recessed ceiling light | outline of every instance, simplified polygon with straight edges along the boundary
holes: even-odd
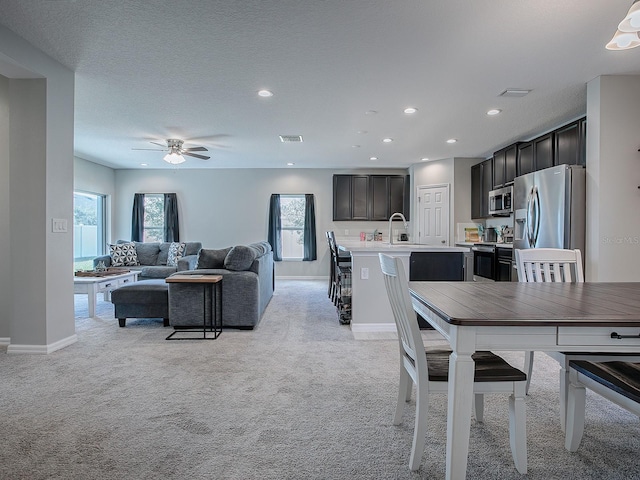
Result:
[[[259,96],[264,97],[271,97],[273,96],[273,92],[270,91],[265,89],[262,89],[257,92]]]
[[[360,145],[354,144],[356,145],[352,145],[352,148],[359,148],[362,146]]]
[[[373,161],[378,160],[378,157],[373,156],[369,158],[371,159],[369,160]]]
[[[387,137],[382,140],[385,143],[390,143],[394,141],[392,138]]]
[[[408,107],[404,109],[404,113],[407,114],[413,114],[417,112],[417,108],[413,107]]]
[[[365,115],[374,115],[378,113],[376,110],[369,110],[365,112]]]
[[[457,139],[453,138],[449,139],[446,142],[450,144],[456,143],[457,141]]]
[[[287,166],[292,166],[296,164],[292,162],[291,162],[289,162],[288,161]]]
[[[500,114],[502,110],[500,109],[492,109],[487,111],[487,115],[492,116],[494,116]]]
[[[422,160],[421,161],[425,162],[429,160],[429,159],[428,157],[424,157],[420,159]]]
[[[148,166],[148,164],[146,163],[142,163],[139,165],[144,166]]]
[[[369,132],[366,130],[360,130],[356,133],[361,134],[366,134]]]

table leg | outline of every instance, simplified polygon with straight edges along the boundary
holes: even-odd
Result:
[[[97,284],[89,284],[87,289],[88,299],[88,311],[89,317],[95,317],[95,313],[97,300]]]
[[[463,350],[452,337],[452,345],[455,351],[450,355],[449,366],[447,433],[446,460],[446,479],[451,480],[460,480],[466,477],[472,409],[474,373],[475,367],[472,357],[473,349],[468,347]]]

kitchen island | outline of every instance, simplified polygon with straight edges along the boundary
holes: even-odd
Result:
[[[356,339],[361,334],[372,334],[395,333],[396,329],[388,299],[380,266],[378,254],[382,253],[401,258],[406,274],[409,277],[411,265],[410,261],[412,253],[459,255],[461,260],[470,248],[455,246],[436,246],[413,244],[402,242],[391,244],[381,241],[360,241],[352,239],[337,239],[337,245],[340,250],[350,252],[352,261],[351,329]]]

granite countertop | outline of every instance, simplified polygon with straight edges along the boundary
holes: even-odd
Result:
[[[355,252],[369,252],[373,253],[382,252],[412,252],[416,251],[425,252],[460,252],[464,253],[469,251],[469,247],[453,246],[439,246],[415,244],[407,242],[395,242],[391,246],[388,242],[382,241],[362,241],[355,239],[337,239],[336,242],[340,249]]]

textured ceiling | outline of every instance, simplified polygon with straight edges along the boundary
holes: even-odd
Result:
[[[550,129],[585,113],[586,83],[601,74],[640,74],[640,48],[614,53],[604,49],[632,0],[233,0],[116,1],[88,0],[0,0],[0,23],[76,72],[75,151],[78,157],[119,168],[139,168],[144,161],[151,168],[174,168],[162,161],[162,152],[131,150],[154,147],[147,142],[179,137],[187,146],[204,145],[213,157],[207,161],[190,158],[178,168],[285,168],[288,161],[302,168],[345,168],[406,167],[422,158],[485,157],[500,147]],[[497,96],[507,88],[532,89],[525,98],[505,98]],[[304,143],[280,143],[280,135],[303,135]],[[262,87],[274,91],[274,97],[264,99],[255,94]],[[502,108],[502,115],[487,117],[487,109]],[[402,113],[408,105],[419,109],[413,116]],[[16,70],[3,69],[0,57],[0,73],[10,77]],[[448,138],[458,138],[457,144],[446,144]],[[383,145],[384,136],[395,140]]]

